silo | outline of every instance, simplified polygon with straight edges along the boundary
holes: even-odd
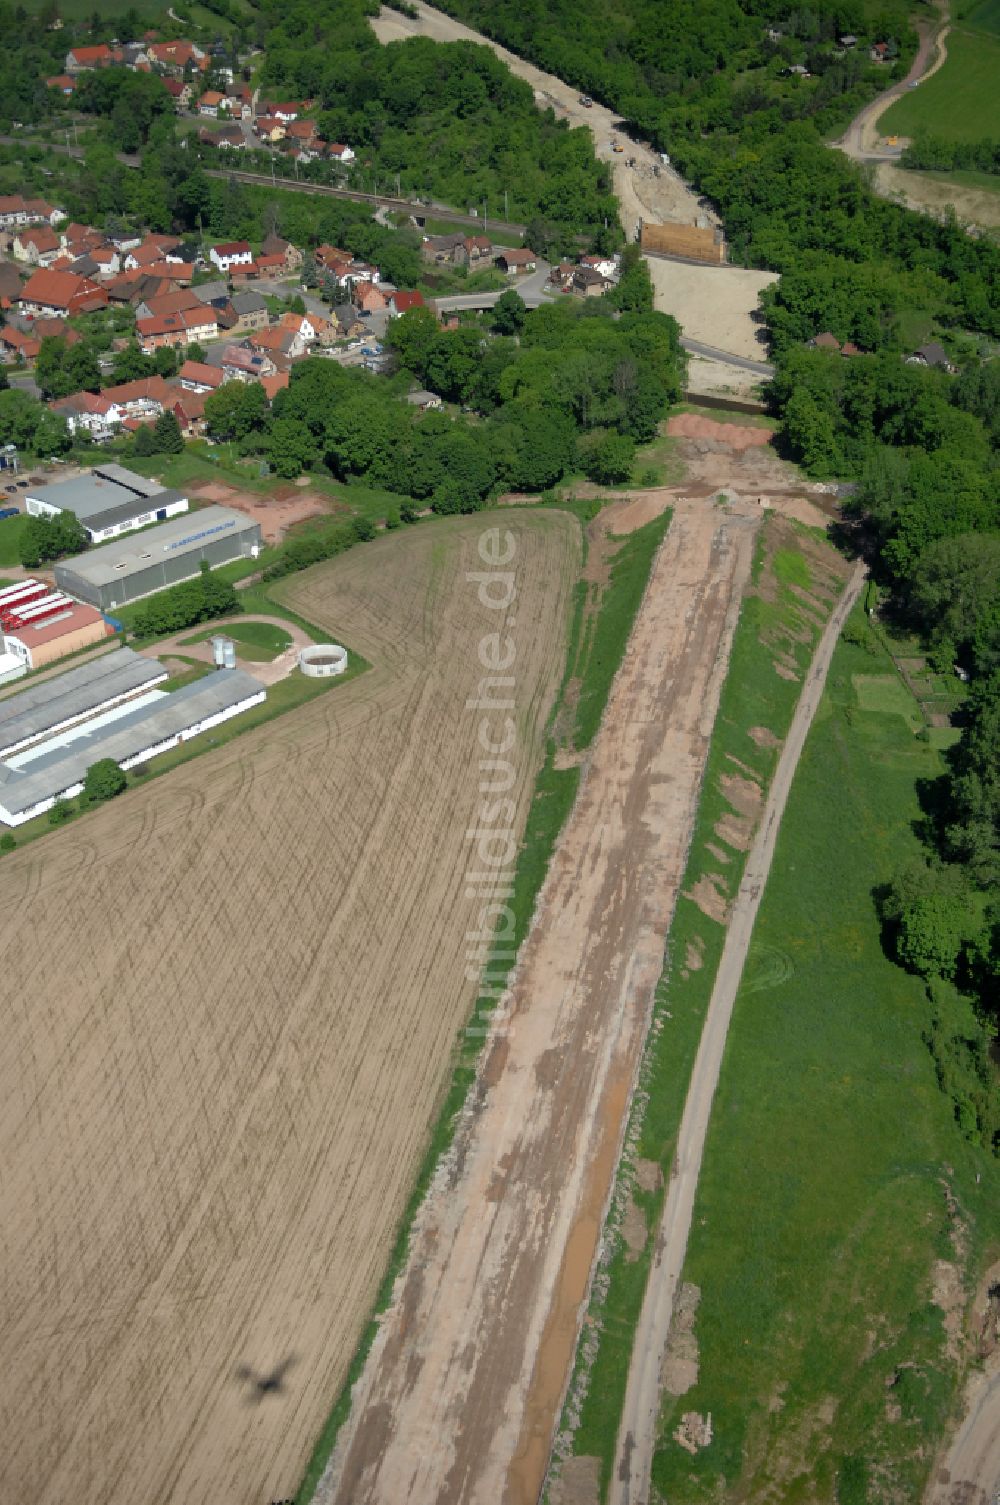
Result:
[[[232,639],[224,639],[223,662],[223,666],[227,669],[235,669],[237,665],[235,645]]]

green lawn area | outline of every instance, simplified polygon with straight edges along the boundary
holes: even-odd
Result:
[[[0,567],[20,566],[20,542],[28,521],[27,514],[22,513],[15,517],[0,519]]]
[[[913,697],[899,678],[893,673],[876,675],[856,673],[853,677],[853,688],[858,704],[864,712],[901,715],[915,733],[923,724],[923,718]]]
[[[959,25],[947,37],[947,60],[940,70],[894,103],[878,121],[880,133],[914,137],[922,132],[957,141],[973,141],[988,137],[1000,137],[1000,90],[996,87],[1000,73],[1000,37]]]
[[[233,639],[239,646],[240,657],[252,661],[270,662],[288,647],[292,640],[288,632],[270,623],[248,621],[230,623],[222,627],[209,627],[181,640],[181,645],[189,645],[208,641],[219,632]]]
[[[964,25],[1000,37],[1000,0],[973,0],[967,11],[962,17]]]
[[[887,655],[870,639],[869,649],[842,641],[795,780],[737,1003],[710,1128],[684,1276],[702,1292],[695,1328],[699,1349],[700,1379],[681,1399],[667,1397],[653,1483],[675,1505],[729,1498],[779,1502],[917,1500],[956,1395],[956,1375],[944,1355],[943,1313],[930,1300],[933,1261],[955,1258],[944,1188],[951,1187],[968,1230],[968,1282],[995,1232],[1000,1167],[961,1137],[921,1033],[930,1023],[924,987],[885,958],[871,892],[922,851],[911,828],[919,813],[915,783],[940,772],[938,752],[914,736],[911,717],[898,704],[874,706],[873,686],[896,681]],[[712,1412],[713,1442],[694,1459],[671,1439],[681,1411]],[[683,1021],[692,974],[670,986],[672,1012]],[[851,625],[865,635],[860,608]]]
[[[716,722],[684,880],[668,942],[669,961],[658,986],[654,1009],[657,1020],[642,1068],[640,1087],[648,1096],[629,1132],[639,1132],[635,1156],[658,1165],[664,1178],[669,1172],[688,1079],[724,938],[722,926],[708,918],[688,895],[699,881],[713,874],[721,892],[733,893],[741,878],[744,853],[721,839],[715,825],[731,811],[719,780],[734,771],[734,759],[766,787],[777,760],[777,749],[750,738],[748,729],[764,727],[779,737],[785,734],[801,685],[775,673],[775,646],[792,655],[803,673],[820,629],[803,613],[798,592],[813,582],[812,568],[803,554],[782,534],[777,548],[771,538],[771,519],[755,554],[754,580],[763,590],[744,600]],[[607,1298],[594,1300],[590,1309],[601,1336],[573,1440],[573,1454],[600,1458],[602,1485],[607,1488],[634,1331],[649,1265],[650,1241],[640,1257],[632,1259],[619,1239],[608,1268],[610,1279]],[[621,1175],[649,1229],[654,1227],[662,1207],[663,1191],[641,1191],[627,1167]]]

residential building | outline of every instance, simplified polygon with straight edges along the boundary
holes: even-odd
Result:
[[[234,266],[249,265],[253,260],[253,254],[249,243],[242,241],[235,241],[212,246],[209,252],[209,260],[223,272],[229,272]]]
[[[0,653],[12,654],[19,660],[24,672],[41,668],[82,649],[104,641],[114,634],[114,629],[94,607],[79,604],[60,592],[50,592],[48,596],[36,598],[31,604],[42,608],[35,618],[12,623],[0,632]]]
[[[0,229],[12,230],[24,225],[35,223],[47,223],[51,226],[65,217],[64,211],[49,205],[46,201],[38,199],[27,199],[18,193],[11,195],[0,195]]]
[[[106,290],[88,279],[66,272],[43,269],[34,273],[13,300],[21,312],[31,317],[43,316],[64,318],[77,313],[92,311],[107,304],[108,299]]]
[[[218,389],[223,383],[225,379],[221,368],[186,359],[180,367],[177,376],[177,380],[181,388],[189,392],[206,394]]]
[[[498,255],[496,262],[498,269],[513,277],[528,274],[537,269],[537,258],[534,252],[526,248],[502,248]]]
[[[269,144],[276,144],[285,138],[286,130],[285,123],[273,116],[263,116],[257,118],[254,124],[254,130],[257,136]]]
[[[0,354],[6,364],[12,364],[18,361],[29,361],[36,358],[40,350],[40,337],[28,334],[11,325],[5,325],[0,331]]]
[[[332,159],[345,165],[349,164],[355,160],[356,154],[349,146],[341,143],[331,143],[327,149],[327,155]]]
[[[224,104],[224,95],[218,90],[206,90],[201,96],[198,102],[198,114],[204,116],[214,118],[218,117],[220,107]]]
[[[589,267],[599,273],[601,277],[608,281],[616,279],[619,271],[620,261],[617,256],[604,256],[597,254],[585,254],[579,258],[580,265]]]
[[[218,338],[219,328],[218,321],[210,307],[200,304],[194,309],[182,309],[176,312],[147,318],[136,318],[136,336],[144,353],[149,354],[162,347],[183,348],[192,343],[207,343]]]
[[[237,124],[228,124],[216,130],[201,129],[198,133],[198,138],[201,143],[220,150],[246,150],[247,143],[241,126]]]
[[[451,264],[457,260],[457,253],[464,243],[466,238],[461,231],[446,234],[424,236],[421,245],[421,255],[424,260],[433,264]]]
[[[29,265],[48,267],[59,257],[63,249],[59,238],[49,226],[44,225],[34,228],[19,230],[15,236],[12,249],[15,259]]]
[[[161,317],[187,310],[202,310],[204,306],[195,294],[193,288],[176,288],[167,293],[145,298],[137,305],[135,311],[137,320]]]
[[[123,55],[117,50],[105,44],[74,47],[66,54],[65,69],[69,75],[82,71],[107,67],[123,61]]]
[[[342,339],[363,335],[367,332],[367,327],[355,308],[352,304],[346,303],[333,308],[331,312],[331,326],[335,338]]]
[[[573,291],[585,297],[601,296],[605,291],[607,284],[604,278],[593,268],[585,266],[578,266],[574,271],[572,282]]]
[[[146,50],[149,61],[176,75],[181,75],[189,64],[197,71],[202,72],[206,71],[208,64],[208,56],[203,50],[187,40],[150,43]]]
[[[269,355],[259,350],[252,350],[242,345],[230,345],[223,351],[222,370],[225,379],[251,382],[275,374],[277,367]]]
[[[66,97],[72,95],[76,86],[76,80],[68,74],[64,73],[50,77],[45,79],[46,87],[55,90]]]
[[[262,329],[268,325],[268,311],[266,302],[258,293],[247,291],[233,295],[232,307],[236,317],[235,330],[240,333]]]
[[[949,359],[943,346],[938,341],[932,341],[920,347],[906,358],[907,363],[943,370],[952,374],[956,369]]]
[[[485,236],[465,236],[456,250],[453,258],[456,264],[471,267],[476,267],[492,263],[495,252],[491,241]]]
[[[262,257],[280,255],[289,271],[297,270],[303,263],[303,252],[276,234],[272,232],[264,241],[262,247]]]
[[[395,290],[388,294],[387,304],[390,315],[398,316],[412,308],[425,306],[423,296],[419,291],[401,290]]]

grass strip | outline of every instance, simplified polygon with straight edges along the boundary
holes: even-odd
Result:
[[[742,605],[712,738],[683,883],[670,930],[664,969],[654,997],[653,1018],[611,1208],[585,1336],[579,1350],[556,1451],[600,1459],[601,1498],[606,1497],[636,1326],[652,1257],[651,1231],[659,1224],[688,1082],[725,937],[724,926],[708,918],[688,895],[708,873],[728,897],[736,894],[746,855],[720,837],[716,824],[732,811],[719,782],[738,761],[767,790],[781,749],[748,735],[750,728],[765,728],[776,739],[784,739],[802,684],[775,672],[775,642],[793,655],[802,676],[822,628],[803,612],[799,592],[813,585],[809,562],[798,550],[772,547],[770,519],[756,540],[751,588],[760,589],[767,579],[767,594],[747,594]],[[629,1197],[644,1216],[647,1232],[645,1247],[637,1254],[624,1243],[619,1228]],[[634,1168],[637,1157],[659,1166],[660,1187],[644,1191],[635,1181]]]

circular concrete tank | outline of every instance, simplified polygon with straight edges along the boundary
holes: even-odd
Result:
[[[340,675],[346,670],[348,658],[346,649],[337,644],[315,644],[301,650],[298,655],[298,666],[307,677],[326,677]]]

